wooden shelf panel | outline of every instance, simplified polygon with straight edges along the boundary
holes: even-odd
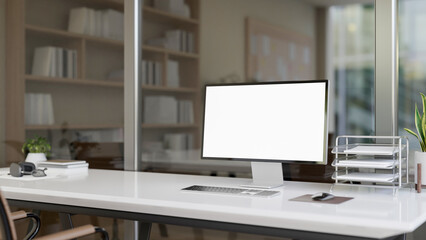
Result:
[[[190,88],[180,87],[176,88],[176,87],[155,86],[151,85],[143,85],[142,88],[142,90],[147,91],[166,92],[177,93],[197,93],[198,90],[194,88]]]
[[[191,18],[181,17],[181,16],[170,13],[147,6],[143,6],[143,17],[144,19],[148,19],[159,23],[177,26],[178,27],[189,28],[193,28],[198,26],[199,24],[199,20]]]
[[[172,50],[159,47],[152,46],[148,45],[143,45],[142,48],[143,52],[144,51],[155,53],[158,53],[167,54],[174,57],[179,57],[188,58],[197,59],[199,58],[198,54],[194,53],[190,53],[177,51]]]
[[[53,29],[43,27],[27,24],[26,26],[26,30],[32,32],[40,34],[44,34],[52,36],[59,37],[75,39],[83,39],[87,41],[115,46],[120,47],[124,47],[124,43],[121,41],[105,38],[93,36],[82,34],[74,33],[63,30]]]
[[[25,79],[28,81],[40,82],[53,83],[64,84],[85,85],[97,86],[108,87],[124,87],[124,83],[120,82],[105,81],[97,80],[78,79],[62,78],[49,77],[41,76],[25,75]]]
[[[197,128],[200,126],[193,124],[142,124],[142,128],[145,129],[176,129],[193,128]]]
[[[121,82],[105,81],[100,80],[80,79],[61,78],[51,77],[39,76],[29,75],[25,75],[25,79],[28,81],[37,82],[53,83],[58,84],[62,84],[85,85],[93,86],[110,87],[116,87],[123,88],[125,83]],[[198,90],[194,88],[178,87],[155,86],[151,85],[143,85],[142,88],[143,91],[161,92],[176,93],[189,93],[194,94],[198,92]]]
[[[27,130],[55,130],[66,129],[87,130],[106,129],[110,129],[123,128],[123,125],[115,124],[101,124],[97,125],[91,124],[93,125],[87,124],[80,124],[82,125],[76,124],[72,124],[68,125],[26,125],[25,128]]]

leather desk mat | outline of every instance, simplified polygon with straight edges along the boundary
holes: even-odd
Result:
[[[316,203],[333,204],[340,204],[342,203],[350,200],[354,198],[351,197],[342,197],[336,196],[333,198],[328,200],[320,201],[314,200],[310,197],[312,197],[312,194],[307,194],[291,199],[289,199],[289,201],[308,202]]]

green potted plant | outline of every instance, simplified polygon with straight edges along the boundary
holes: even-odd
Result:
[[[50,153],[51,147],[46,138],[37,136],[33,138],[27,139],[23,145],[22,148],[22,152],[27,155],[25,161],[34,163],[36,165],[40,162],[48,160],[46,158],[46,156]]]
[[[422,176],[426,176],[426,114],[426,96],[422,93],[420,93],[422,99],[423,111],[421,115],[419,111],[416,103],[415,108],[415,125],[417,132],[417,134],[413,131],[409,129],[405,128],[405,130],[409,133],[413,135],[418,139],[421,149],[421,151],[415,151],[414,156],[414,160],[415,166],[416,168],[418,163],[422,163],[422,170],[421,172]],[[417,182],[417,171],[413,171],[415,172],[415,179]]]

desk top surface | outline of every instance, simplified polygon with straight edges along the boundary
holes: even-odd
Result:
[[[317,202],[297,202],[288,200],[302,195],[311,194],[322,191],[329,192],[333,184],[293,182],[285,182],[284,186],[274,189],[281,192],[279,196],[267,198],[181,191],[182,188],[197,184],[202,185],[233,187],[249,183],[252,179],[215,177],[188,175],[168,174],[122,171],[96,170],[89,170],[88,174],[28,181],[1,179],[0,186],[6,198],[11,199],[115,210],[224,222],[328,233],[363,237],[382,238],[413,231],[426,220],[426,193],[418,194],[413,190],[403,189],[396,191],[389,189],[346,186],[334,186],[333,195],[355,198],[349,201],[336,205]]]

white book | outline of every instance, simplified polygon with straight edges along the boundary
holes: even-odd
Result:
[[[187,32],[182,30],[179,30],[180,34],[180,51],[185,52],[187,52]]]
[[[76,33],[85,34],[87,34],[87,25],[89,21],[89,17],[88,8],[84,7],[80,7],[82,8],[77,8],[71,9],[69,18],[68,27],[68,31]]]
[[[102,20],[104,19],[102,18],[103,12],[101,11],[95,11],[95,35],[99,37],[102,37],[102,33],[103,27],[102,28],[103,23]]]
[[[180,83],[178,82],[180,81],[179,76],[179,61],[169,60],[167,62],[167,86],[170,87],[179,87]]]
[[[37,108],[37,94],[35,93],[31,93],[30,96],[30,120],[31,120],[30,124],[33,125],[40,124],[38,123]]]
[[[39,111],[38,113],[40,120],[39,124],[47,125],[48,119],[48,112],[46,107],[47,105],[47,94],[39,93],[41,94],[38,94],[40,99],[39,106]]]
[[[86,164],[87,162],[83,160],[70,160],[57,159],[53,160],[49,160],[39,163],[48,166],[72,166]]]
[[[72,51],[73,65],[72,63],[73,69],[73,78],[77,78],[78,77],[77,70],[77,51],[75,50]]]
[[[147,76],[146,72],[147,70],[146,64],[146,60],[142,60],[142,85],[146,85],[147,83],[147,79],[146,74]]]
[[[161,62],[154,62],[154,85],[161,86],[162,84],[162,66]]]
[[[66,64],[67,72],[67,76],[65,77],[70,78],[74,78],[73,73],[73,63],[74,65],[73,59],[73,55],[72,50],[66,50],[67,54],[66,53],[67,57],[67,66]]]
[[[53,55],[52,52],[54,51],[54,47],[47,46],[45,47],[39,47],[35,49],[34,54],[32,69],[32,75],[41,76],[50,76],[51,64]]]
[[[104,37],[123,41],[124,37],[124,17],[123,13],[112,9],[108,9],[103,11],[103,17],[102,15],[103,22],[103,28],[102,33]]]
[[[54,124],[54,116],[53,103],[51,94],[44,94],[45,101],[45,112],[47,117],[46,122],[45,124],[52,125]]]
[[[187,134],[187,144],[186,148],[187,150],[195,148],[194,147],[194,138],[192,134]]]
[[[57,62],[56,57],[57,57],[56,54],[56,48],[54,47],[52,47],[52,51],[50,51],[51,60],[50,63],[49,76],[52,77],[56,77],[56,60]]]
[[[109,38],[110,26],[109,15],[107,11],[108,10],[106,10],[102,12],[102,28],[101,33],[102,31],[102,37]]]
[[[153,124],[174,124],[178,122],[178,112],[177,101],[174,97],[170,96],[146,96],[144,99],[144,123]]]
[[[194,33],[190,32],[188,32],[187,35],[187,51],[193,53],[195,52],[194,41]]]
[[[36,105],[34,114],[35,118],[35,124],[40,125],[44,124],[43,114],[44,112],[44,108],[43,104],[44,104],[43,94],[38,93],[36,94],[35,95],[35,105]]]
[[[65,78],[68,78],[68,50],[66,49],[62,49],[63,55],[63,76],[61,77]]]
[[[63,78],[63,49],[57,47],[55,51],[56,55],[56,75],[54,76]]]
[[[165,32],[165,35],[167,40],[167,44],[166,48],[176,51],[180,51],[181,45],[181,31],[179,30],[169,30]]]
[[[154,71],[153,62],[151,61],[147,61],[147,85],[152,85],[154,80],[153,77],[154,79]]]
[[[187,138],[186,134],[178,133],[180,134],[165,134],[164,139],[166,149],[175,150],[186,150],[187,148]]]
[[[25,113],[25,124],[28,125],[33,125],[34,123],[34,100],[34,94],[32,93],[25,93],[25,107],[24,105]]]
[[[88,33],[86,34],[94,36],[96,35],[96,13],[94,9],[89,9],[89,14],[88,29]]]
[[[148,45],[160,47],[164,48],[168,48],[168,42],[167,38],[151,38],[153,39],[148,39],[146,42]]]
[[[195,123],[194,122],[194,115],[193,106],[193,102],[188,100],[187,102],[186,100],[186,110],[185,108],[186,116],[185,114],[186,118],[186,123],[191,124]]]

